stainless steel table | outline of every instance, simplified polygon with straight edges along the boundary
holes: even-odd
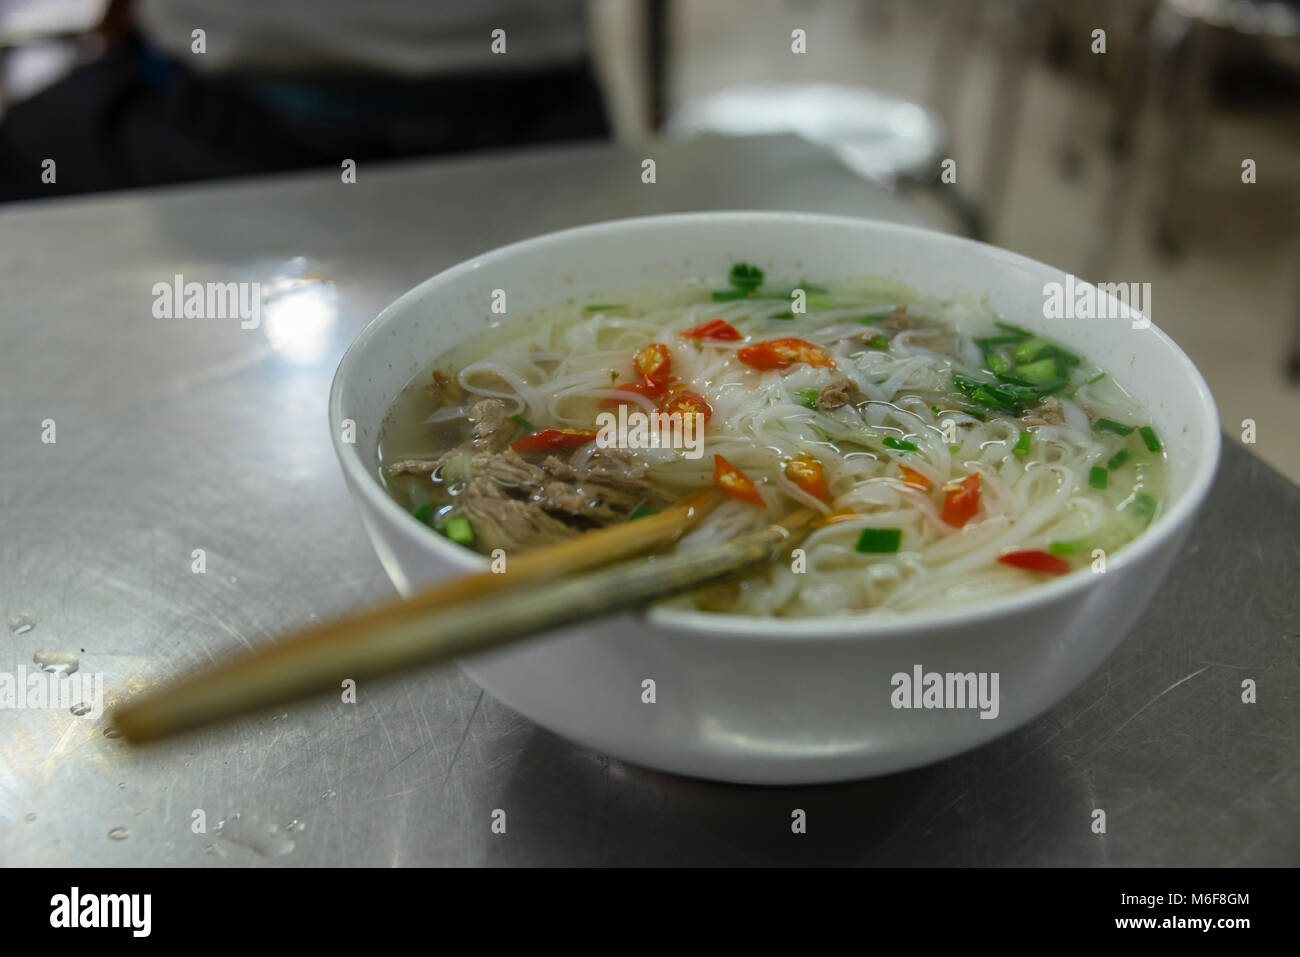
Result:
[[[628,863],[1293,864],[1300,862],[1300,751],[1297,732],[1300,491],[1231,443],[1211,502],[1165,589],[1110,662],[1048,716],[984,749],[928,769],[856,784],[806,789],[751,789],[673,778],[578,749],[517,717],[455,672],[416,673],[361,692],[357,705],[317,702],[138,752],[104,735],[105,722],[61,708],[0,711],[0,862],[36,865],[258,864],[307,865]],[[393,594],[351,509],[328,442],[324,405],[331,372],[348,341],[377,310],[419,280],[474,253],[535,233],[598,219],[683,209],[760,207],[832,211],[916,221],[906,205],[842,172],[826,155],[794,139],[653,146],[635,154],[597,146],[359,170],[356,185],[325,172],[0,210],[0,455],[0,606],[17,630],[0,630],[0,667],[14,674],[40,651],[75,655],[82,674],[103,673],[108,698],[303,622]],[[154,282],[261,280],[274,296],[257,330],[234,321],[154,318]],[[790,834],[790,810],[808,811],[808,834]],[[657,159],[657,184],[640,182],[642,156]],[[1258,704],[1241,703],[1243,678],[1258,683]],[[507,834],[491,833],[493,810],[507,810]],[[1092,833],[1092,809],[1107,811],[1107,833]]]

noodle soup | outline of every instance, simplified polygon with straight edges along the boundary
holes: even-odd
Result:
[[[436,533],[485,554],[526,549],[654,511],[693,489],[717,484],[729,497],[674,547],[698,548],[771,523],[802,507],[818,513],[814,528],[787,559],[730,583],[671,600],[700,610],[771,616],[882,614],[956,605],[1021,590],[1078,568],[1103,568],[1106,557],[1138,535],[1160,510],[1165,480],[1164,448],[1141,407],[1089,360],[992,313],[979,298],[936,303],[905,287],[875,278],[830,282],[772,280],[740,263],[719,283],[690,282],[563,303],[529,317],[501,322],[485,336],[438,357],[398,395],[384,423],[379,445],[382,480],[391,495]],[[698,450],[668,440],[637,443],[630,430],[601,427],[659,415],[700,426]]]

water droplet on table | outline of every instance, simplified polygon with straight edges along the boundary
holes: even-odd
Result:
[[[110,725],[104,729],[103,734],[104,738],[115,739],[121,736],[116,727]]]
[[[92,709],[90,705],[83,703],[78,703],[71,706],[69,710],[72,715],[77,716],[83,716],[89,713]]]
[[[295,841],[278,826],[267,824],[254,816],[245,817],[239,814],[234,814],[218,823],[214,833],[231,843],[247,848],[262,857],[280,857],[291,853],[295,847]]]
[[[332,789],[328,789],[322,793],[321,798],[324,800],[331,800],[337,796],[337,792]]]
[[[72,655],[60,652],[46,651],[37,651],[33,656],[33,661],[44,672],[61,677],[65,677],[76,672],[79,667],[79,659]]]
[[[32,630],[35,625],[35,620],[30,614],[19,614],[9,619],[8,625],[11,632],[16,635],[24,634]]]
[[[125,841],[131,836],[131,832],[128,828],[119,826],[113,828],[108,831],[107,835],[111,840],[118,841]]]

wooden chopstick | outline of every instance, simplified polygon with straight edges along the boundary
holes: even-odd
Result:
[[[510,560],[505,574],[480,573],[427,589],[406,601],[391,602],[366,612],[305,630],[288,639],[199,670],[115,708],[112,720],[123,737],[132,742],[147,741],[324,690],[338,688],[341,680],[372,678],[416,664],[427,664],[488,650],[560,625],[630,607],[716,581],[770,559],[813,515],[801,509],[781,524],[715,547],[624,563],[587,575],[560,581],[554,579],[671,542],[717,503],[721,493],[708,488],[654,515],[523,553]]]

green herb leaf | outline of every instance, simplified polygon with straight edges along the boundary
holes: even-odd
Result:
[[[746,295],[755,290],[761,285],[764,275],[763,271],[757,267],[742,262],[734,265],[729,276],[729,282],[739,290]]]
[[[881,443],[890,448],[902,451],[917,451],[919,446],[909,441],[897,439],[891,436],[886,436]]]

